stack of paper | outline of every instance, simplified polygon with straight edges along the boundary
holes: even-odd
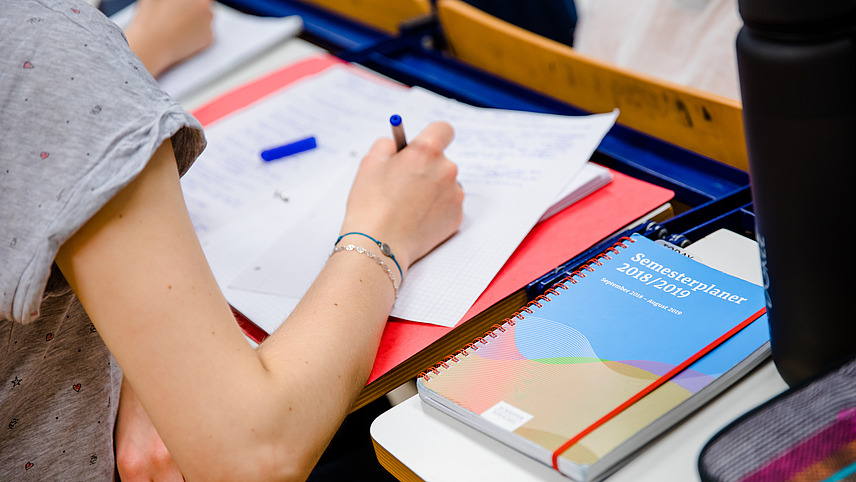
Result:
[[[455,127],[456,139],[445,153],[458,165],[460,182],[465,189],[464,222],[456,235],[413,266],[402,285],[392,315],[402,319],[449,326],[458,322],[533,226],[559,201],[573,201],[572,193],[592,187],[591,180],[605,181],[595,169],[578,177],[599,142],[613,124],[618,113],[573,117],[476,108],[415,88],[407,88],[351,66],[337,65],[304,79],[207,127],[209,147],[182,181],[188,206],[212,268],[230,303],[269,333],[286,318],[325,263],[340,229],[349,188],[363,154],[378,137],[390,135],[388,119],[393,113],[402,115],[409,136],[414,136],[431,121],[446,120]],[[258,155],[262,149],[312,135],[317,138],[318,148],[277,162],[263,163]],[[288,202],[275,194],[288,193]]]
[[[612,181],[614,175],[607,169],[594,163],[586,163],[583,167],[581,171],[577,173],[558,198],[547,210],[539,220],[539,224],[564,209]]]

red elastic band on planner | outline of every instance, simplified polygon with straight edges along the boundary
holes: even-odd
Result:
[[[648,394],[668,381],[730,338],[764,314],[766,310],[766,306],[706,346],[686,360],[659,378],[642,390],[563,444],[552,455],[552,467],[558,471],[558,457],[586,436],[628,408]]]

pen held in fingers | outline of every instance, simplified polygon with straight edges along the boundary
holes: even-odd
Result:
[[[393,138],[396,145],[396,150],[400,151],[406,147],[407,143],[403,125],[401,117],[398,115],[394,115],[390,117],[390,122],[392,129]]]

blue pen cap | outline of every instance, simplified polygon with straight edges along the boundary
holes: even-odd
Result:
[[[398,126],[402,124],[402,119],[399,115],[395,114],[397,115],[392,115],[390,118],[390,124],[393,126]]]
[[[263,151],[261,154],[262,159],[266,161],[271,161],[316,148],[317,145],[315,137],[309,137],[297,141]]]

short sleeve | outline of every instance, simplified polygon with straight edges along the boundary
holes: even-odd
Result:
[[[83,0],[23,0],[4,3],[0,13],[0,104],[0,258],[0,318],[26,323],[36,318],[55,257],[61,245],[83,226],[100,208],[142,171],[158,147],[166,140],[172,141],[180,173],[184,173],[206,145],[200,124],[159,88],[135,55],[130,52],[123,31]]]

